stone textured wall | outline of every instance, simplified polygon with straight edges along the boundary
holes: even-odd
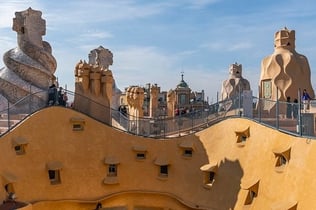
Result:
[[[176,98],[176,94],[174,90],[169,90],[167,96],[167,116],[170,117],[174,117],[175,115],[175,110]]]
[[[316,97],[311,83],[311,72],[308,60],[305,56],[296,52],[295,47],[295,31],[285,28],[276,32],[274,38],[274,52],[262,60],[261,67],[261,72],[259,84],[259,97],[269,99],[274,101],[278,100],[285,101],[289,96],[292,103],[294,99],[299,99],[298,94],[299,88],[302,92],[305,88],[312,98]],[[275,109],[275,103],[267,103],[262,106],[266,110],[271,111]]]
[[[239,97],[239,95],[243,93],[244,90],[250,90],[250,85],[249,81],[242,76],[242,66],[241,64],[233,63],[235,64],[231,64],[229,68],[229,78],[224,81],[223,81],[222,85],[221,96],[221,100],[225,100],[234,98]]]
[[[160,92],[160,87],[157,86],[157,84],[153,85],[151,85],[150,90],[150,99],[149,116],[152,117],[157,117],[159,115],[158,110],[158,95]]]
[[[0,93],[11,103],[15,103],[20,99],[31,93],[42,91],[44,91],[43,94],[38,97],[34,97],[33,100],[40,106],[47,102],[47,92],[48,88],[55,80],[54,74],[57,66],[55,58],[52,55],[52,49],[49,43],[42,40],[42,36],[45,35],[46,25],[45,20],[41,18],[42,12],[29,8],[27,10],[15,13],[15,17],[13,20],[13,30],[17,32],[17,39],[18,47],[10,50],[3,55],[3,60],[6,67],[0,70]]]
[[[76,65],[74,75],[75,73],[75,96],[73,105],[76,109],[102,120],[104,122],[111,124],[111,116],[112,98],[115,87],[115,83],[113,77],[112,71],[109,69],[109,65],[112,65],[113,60],[113,55],[109,50],[104,48],[101,45],[100,47],[91,51],[89,55],[89,63],[84,62],[86,61],[81,61]]]
[[[138,206],[143,206],[160,209],[242,209],[246,207],[254,209],[267,209],[279,206],[283,209],[288,209],[295,204],[300,209],[315,209],[316,185],[313,180],[316,167],[316,143],[312,140],[288,135],[245,119],[234,118],[223,121],[193,135],[166,140],[153,139],[135,136],[113,129],[72,110],[59,107],[51,107],[35,114],[11,132],[1,137],[0,150],[2,157],[0,161],[0,174],[12,174],[16,178],[12,183],[19,201],[32,202],[34,209],[93,209],[98,201],[105,207],[123,207],[128,210]],[[61,179],[61,184],[51,185],[48,178],[47,165],[49,161],[58,161],[62,163],[62,167],[60,171]],[[107,178],[108,165],[104,162],[107,157],[115,158],[118,163],[116,182],[111,184],[103,181]],[[217,169],[215,174],[214,181],[211,185],[204,185],[205,173],[202,168],[212,163],[216,163]],[[11,142],[18,137],[27,140],[26,154],[22,155],[16,155]],[[168,164],[169,173],[167,177],[160,177],[157,159]],[[251,204],[244,206],[249,190],[257,183],[256,194]],[[285,155],[287,159],[286,164],[280,168],[276,167],[277,157],[281,154]],[[84,129],[80,131],[73,131],[73,122],[80,122],[84,125]],[[184,148],[193,148],[192,157],[183,156]],[[136,158],[137,151],[146,151],[146,158],[141,160]],[[242,143],[238,143],[240,133],[247,138]],[[6,195],[3,187],[0,191],[0,199],[4,199]],[[2,186],[4,179],[0,179]]]

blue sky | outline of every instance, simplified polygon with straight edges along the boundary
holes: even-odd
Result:
[[[106,0],[53,0],[7,0],[0,5],[0,55],[17,46],[16,39],[16,32],[12,31],[12,21],[16,11],[21,11],[30,7],[43,13],[42,18],[46,20],[46,35],[42,38],[51,44],[53,50],[52,54],[57,59],[57,69],[55,74],[59,79],[60,85],[65,86],[70,90],[74,90],[74,66],[81,60],[88,60],[88,53],[100,45],[111,50],[114,56],[114,63],[111,67],[117,86],[122,90],[130,85],[144,85],[148,83],[157,83],[164,90],[174,89],[181,79],[181,72],[184,72],[184,79],[192,90],[199,91],[204,90],[210,101],[216,101],[217,92],[221,92],[221,84],[228,76],[229,65],[236,62],[243,65],[243,77],[249,81],[255,96],[257,95],[262,59],[273,52],[273,41],[274,33],[284,27],[296,31],[296,51],[308,57],[312,75],[312,83],[315,90],[316,64],[316,44],[314,40],[316,36],[316,0],[282,0],[278,1],[268,0],[170,0],[166,1],[132,0],[118,0],[114,1]],[[4,66],[2,59],[0,67]]]

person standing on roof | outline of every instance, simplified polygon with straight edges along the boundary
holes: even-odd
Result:
[[[304,112],[306,112],[309,107],[309,103],[311,99],[311,98],[307,92],[306,89],[303,90],[302,99]]]

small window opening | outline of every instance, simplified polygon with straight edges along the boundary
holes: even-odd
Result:
[[[182,156],[186,158],[187,157],[192,157],[194,150],[195,146],[194,148],[194,144],[193,141],[183,140],[185,141],[182,141],[179,145],[180,149],[181,147]]]
[[[209,183],[213,183],[215,175],[216,174],[212,171],[210,171],[208,175],[209,177],[209,181],[208,179]]]
[[[136,156],[137,159],[146,159],[146,154],[144,153],[137,153]]]
[[[102,205],[102,203],[98,202],[100,203],[97,203],[95,210],[98,210],[103,208]]]
[[[288,148],[284,149],[281,148],[275,149],[274,148],[273,152],[275,156],[276,160],[275,165],[275,171],[278,172],[284,172],[284,171],[290,160],[291,154],[291,147]]]
[[[244,146],[246,141],[247,141],[247,138],[250,137],[250,130],[249,126],[246,130],[242,131],[235,131],[235,132],[237,139],[237,145],[242,146]]]
[[[115,164],[109,164],[108,168],[108,172],[107,176],[110,177],[118,176],[117,175],[117,165]]]
[[[70,120],[71,125],[72,123],[73,131],[80,131],[84,130],[85,120],[81,118],[77,117],[72,117]]]
[[[13,147],[15,148],[14,149],[17,155],[21,155],[25,154],[25,145],[17,145]]]
[[[249,205],[252,204],[253,201],[255,197],[257,197],[256,191],[255,193],[253,190],[249,190],[247,196],[245,203],[245,205]]]
[[[251,205],[256,197],[258,196],[259,188],[259,181],[260,180],[256,181],[256,183],[250,186],[249,187],[249,183],[243,184],[244,187],[241,187],[246,190],[247,190],[247,196],[244,202],[244,205]]]
[[[204,177],[205,175],[204,182],[204,186],[208,188],[212,187],[212,186],[215,181],[215,172],[213,171],[207,171],[203,172],[205,173]]]
[[[186,148],[185,150],[184,148],[183,155],[183,156],[188,157],[192,157],[193,151],[191,148]]]
[[[13,183],[9,183],[4,186],[4,187],[7,194],[14,193],[15,193],[13,185]]]
[[[290,46],[291,45],[289,41],[287,44],[287,46]]]
[[[245,135],[241,135],[240,138],[241,142],[242,142],[246,141],[247,137]]]
[[[83,128],[82,124],[73,124],[73,130],[76,131],[82,131],[83,129]]]
[[[61,182],[60,175],[60,171],[58,170],[48,170],[48,173],[51,184],[60,184]]]
[[[23,27],[21,27],[21,33],[24,34],[25,32],[25,28]]]
[[[14,147],[15,151],[20,151],[21,149],[21,145],[18,145]]]
[[[168,165],[164,165],[160,166],[160,176],[167,177],[168,175]]]
[[[286,158],[282,155],[278,155],[277,158],[276,165],[274,166],[279,167],[286,165],[287,163],[287,162]]]
[[[215,177],[218,169],[218,165],[217,161],[213,160],[208,164],[201,166],[200,169],[203,173],[203,186],[207,189],[211,189],[215,181]]]

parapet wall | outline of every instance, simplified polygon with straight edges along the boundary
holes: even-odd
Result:
[[[284,209],[294,207],[300,209],[316,209],[314,198],[316,194],[314,179],[316,152],[315,142],[309,139],[291,136],[261,125],[249,120],[236,118],[225,120],[193,135],[167,140],[151,139],[127,134],[109,127],[73,110],[60,107],[50,107],[35,114],[6,135],[2,136],[0,143],[0,151],[3,158],[0,159],[1,186],[11,184],[19,200],[33,203],[33,209],[81,209],[94,208],[97,202],[101,202],[104,207],[120,207],[124,209],[135,209],[143,207],[157,209],[242,209],[249,207],[256,209],[267,209],[280,206]],[[18,154],[15,145],[25,145],[25,154]],[[49,170],[58,171],[59,176],[52,178]],[[0,198],[4,200],[6,193],[4,187],[0,191]]]

